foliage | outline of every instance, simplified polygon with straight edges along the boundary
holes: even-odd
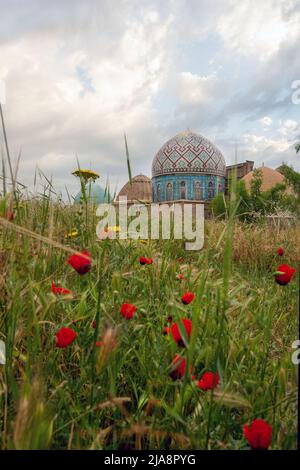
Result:
[[[258,215],[266,215],[275,213],[279,211],[283,211],[297,215],[300,215],[300,174],[296,172],[293,168],[283,164],[280,169],[286,180],[286,183],[279,183],[266,191],[261,191],[262,181],[262,174],[260,170],[254,170],[249,193],[243,180],[237,181],[237,197],[240,202],[237,214],[241,220],[251,222]],[[211,205],[214,215],[223,218],[226,214],[226,208],[228,204],[228,196],[224,196],[219,193],[212,201]],[[293,189],[294,194],[286,191],[288,187]]]
[[[220,192],[212,199],[211,204],[211,208],[214,215],[214,216],[221,217],[225,216],[227,213],[227,206],[228,198],[224,194]]]
[[[294,192],[300,200],[300,174],[291,167],[284,163],[281,167],[281,172],[284,176],[289,185],[290,186],[291,186]]]
[[[237,208],[236,213],[240,220],[249,220],[249,214],[252,209],[251,204],[251,199],[246,189],[244,180],[241,180],[236,182],[236,196],[238,204]],[[227,215],[228,210],[227,210],[229,202],[229,196],[224,196],[221,192],[212,200],[211,207],[214,215],[221,218]]]
[[[182,241],[97,241],[95,232],[96,220],[94,212],[88,206],[82,216],[78,216],[76,207],[67,207],[44,198],[25,202],[12,223],[2,219],[0,234],[0,330],[7,349],[6,366],[0,366],[0,419],[2,426],[0,448],[103,449],[247,449],[247,444],[242,435],[242,426],[255,418],[265,418],[273,427],[272,449],[295,449],[297,442],[297,369],[291,362],[291,344],[297,336],[297,286],[294,280],[284,288],[275,284],[273,274],[279,264],[275,248],[282,244],[286,253],[285,261],[293,265],[299,257],[299,232],[296,228],[282,231],[235,222],[232,202],[228,221],[207,221],[204,249],[199,252],[185,252]],[[198,381],[206,370],[218,370],[221,384],[215,393],[201,391],[189,377],[174,381],[169,376],[171,362],[177,352],[188,358]],[[189,350],[179,349],[171,337],[161,335],[170,314],[176,320],[183,317],[192,318],[195,328]],[[70,249],[81,250],[88,247],[93,259],[92,271],[81,277],[66,263]],[[63,326],[75,329],[77,339],[66,349],[55,348],[55,332]],[[70,240],[64,236],[74,228],[74,215],[86,223],[86,233]],[[126,301],[138,307],[133,319],[126,320],[119,313],[120,305]],[[50,292],[52,280],[73,291],[73,296],[59,297]],[[180,300],[185,291],[196,292],[196,299],[189,305],[183,305]],[[155,258],[152,265],[141,266],[138,261],[141,255]],[[104,342],[103,349],[95,347],[95,340]],[[185,275],[181,281],[177,280],[178,273]],[[91,325],[96,319],[96,329]]]

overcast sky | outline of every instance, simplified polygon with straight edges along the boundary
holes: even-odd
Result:
[[[4,81],[6,89],[6,102],[3,107],[11,152],[15,160],[21,146],[22,150],[19,180],[31,186],[36,165],[49,177],[53,176],[55,186],[62,191],[66,184],[73,195],[80,186],[71,173],[76,167],[76,154],[82,166],[100,172],[103,186],[108,176],[113,189],[117,184],[119,189],[127,179],[123,133],[127,134],[133,174],[143,173],[151,177],[151,160],[163,143],[179,131],[189,128],[204,135],[216,143],[223,153],[228,165],[234,161],[234,143],[238,144],[238,160],[252,159],[257,167],[263,164],[274,168],[284,161],[300,171],[300,156],[295,154],[294,145],[300,137],[300,105],[292,103],[292,83],[300,78],[300,2],[296,0],[113,0],[50,0],[0,0],[0,80]]]

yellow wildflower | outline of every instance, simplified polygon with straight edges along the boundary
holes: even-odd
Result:
[[[91,179],[94,181],[100,177],[101,176],[97,173],[91,170],[82,169],[78,169],[71,173],[73,174],[73,175],[81,178],[87,181],[90,179]]]
[[[65,235],[66,240],[67,239],[72,238],[74,238],[78,236],[78,232],[77,229],[73,228],[69,233]]]

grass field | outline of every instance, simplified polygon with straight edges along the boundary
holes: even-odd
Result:
[[[199,252],[186,252],[182,241],[97,241],[95,213],[45,200],[25,202],[18,210],[14,221],[2,220],[0,228],[0,337],[6,344],[6,365],[0,366],[0,448],[8,449],[249,449],[242,427],[256,418],[263,418],[273,427],[271,449],[292,449],[296,448],[297,414],[297,368],[292,362],[292,344],[298,337],[298,270],[289,285],[281,286],[274,282],[274,273],[282,262],[298,269],[300,242],[299,226],[278,230],[262,225],[245,225],[233,221],[206,221],[205,248]],[[181,318],[191,318],[193,326],[191,338],[183,348],[177,345],[171,334],[162,334],[170,315],[175,323]],[[92,269],[81,277],[67,262],[72,250],[88,249],[92,257]],[[62,327],[70,327],[77,333],[76,339],[66,348],[56,348],[55,333]],[[220,382],[215,389],[204,391],[196,385],[206,371],[218,371]],[[173,380],[170,375],[175,354],[188,360],[183,379]],[[137,306],[133,319],[123,319],[119,307],[126,302]],[[72,291],[70,295],[56,295],[50,291],[52,281]],[[181,303],[181,297],[186,290],[197,295],[189,305]],[[153,264],[141,266],[139,256],[153,257]],[[64,235],[76,226],[80,234],[67,240]],[[284,257],[277,256],[278,246],[284,247]]]

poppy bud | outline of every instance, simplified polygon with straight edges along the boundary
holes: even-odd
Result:
[[[167,335],[171,332],[171,328],[167,326],[163,329],[163,335]]]

